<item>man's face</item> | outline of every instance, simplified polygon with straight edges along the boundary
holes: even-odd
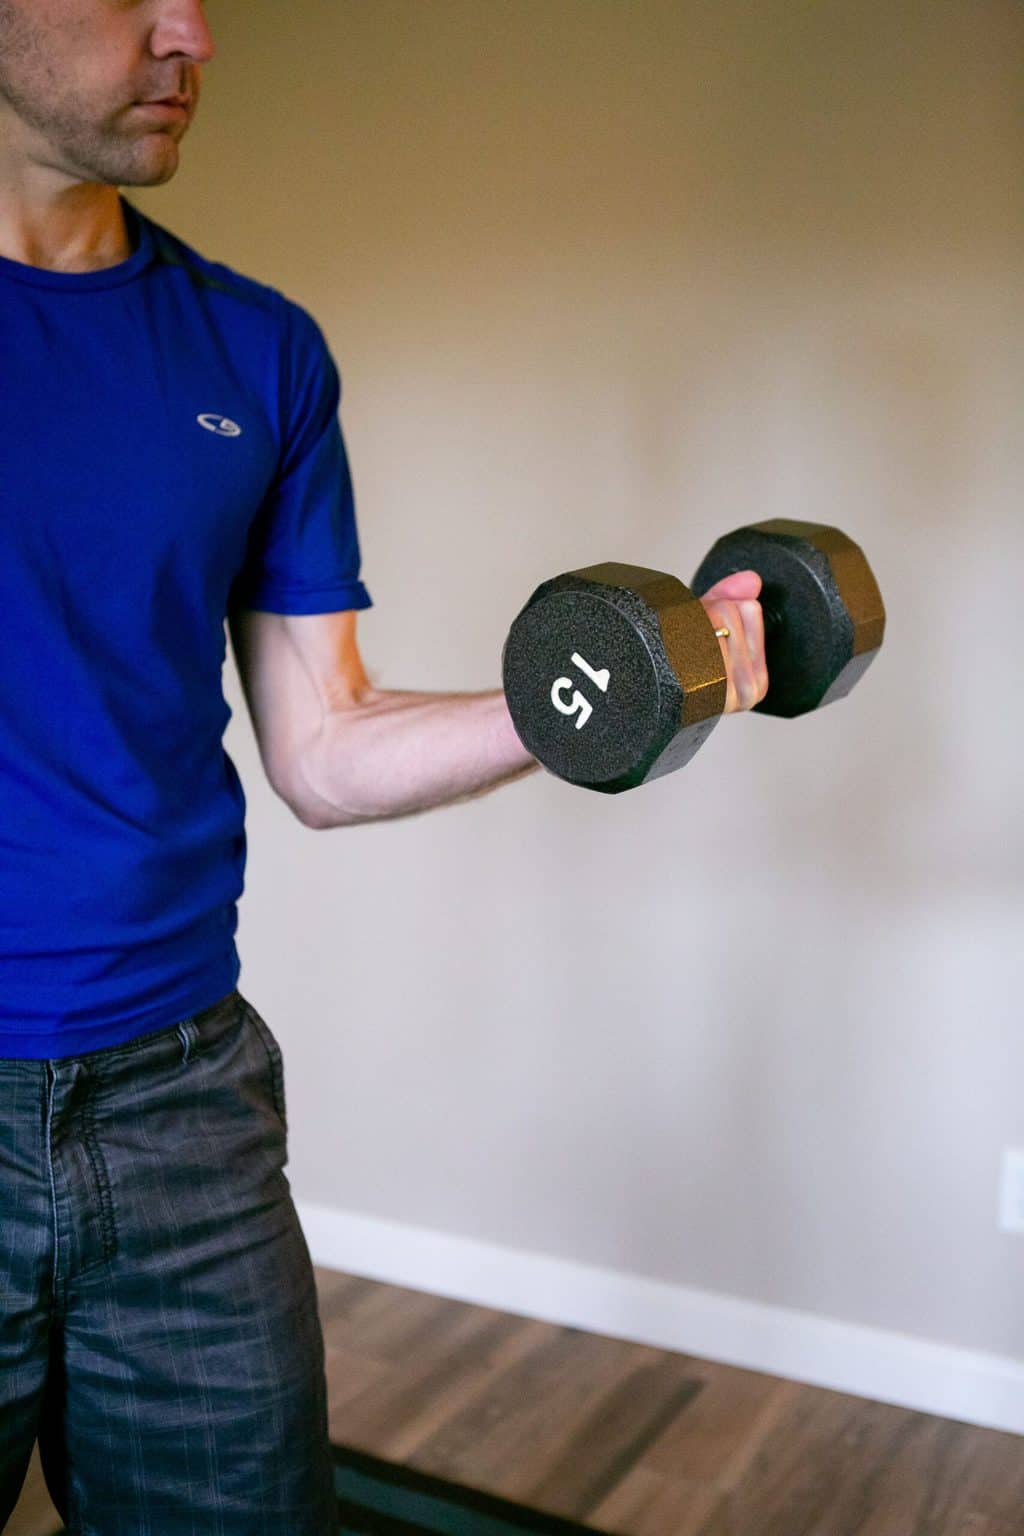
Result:
[[[203,0],[0,0],[0,149],[23,156],[27,162],[59,170],[73,180],[122,185],[156,185],[171,179],[178,166],[178,146],[194,115],[199,98],[201,67],[214,53]],[[170,113],[138,104],[175,96],[188,98],[185,112]]]

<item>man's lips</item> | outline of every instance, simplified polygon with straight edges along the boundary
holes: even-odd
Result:
[[[189,116],[189,105],[188,98],[167,98],[156,101],[137,102],[135,108],[144,112],[158,120],[173,121],[186,121]]]

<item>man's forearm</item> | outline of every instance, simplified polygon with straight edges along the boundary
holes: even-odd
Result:
[[[295,808],[305,825],[321,829],[409,815],[474,797],[522,776],[538,765],[516,736],[502,692],[479,694],[375,693],[355,706],[325,712],[318,732],[301,753],[294,792]]]

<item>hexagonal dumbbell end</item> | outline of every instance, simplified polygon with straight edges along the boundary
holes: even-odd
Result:
[[[717,541],[693,578],[694,591],[702,593],[735,571],[751,569],[761,574],[763,585],[760,599],[764,612],[769,693],[755,710],[789,718],[811,711],[846,696],[877,654],[884,638],[885,610],[877,583],[862,549],[837,528],[787,519],[774,519],[737,530]]]
[[[707,738],[726,705],[726,672],[720,644],[700,600],[676,578],[654,570],[608,562],[566,573],[539,586],[512,624],[503,652],[503,682],[512,719],[523,744],[552,773],[575,784],[611,794],[631,788],[685,765]]]

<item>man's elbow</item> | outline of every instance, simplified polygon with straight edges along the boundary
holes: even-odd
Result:
[[[294,816],[305,828],[316,831],[325,830],[335,824],[312,808],[299,804],[291,803],[290,808]]]
[[[357,825],[381,819],[387,812],[378,806],[365,803],[368,797],[347,781],[348,777],[335,775],[336,781],[331,784],[332,798],[328,799],[322,791],[326,786],[317,758],[308,752],[292,754],[283,768],[279,766],[275,786],[276,791],[304,827],[317,831]],[[337,768],[337,755],[333,760]],[[348,803],[338,804],[343,799]]]
[[[302,774],[295,772],[283,774],[279,770],[275,776],[268,776],[273,791],[278,799],[284,803],[301,825],[311,830],[325,830],[340,823],[330,814],[331,808],[311,791]]]
[[[348,813],[331,805],[317,796],[283,791],[279,789],[277,793],[288,806],[295,818],[307,829],[318,831],[359,824],[363,820],[372,819]]]

